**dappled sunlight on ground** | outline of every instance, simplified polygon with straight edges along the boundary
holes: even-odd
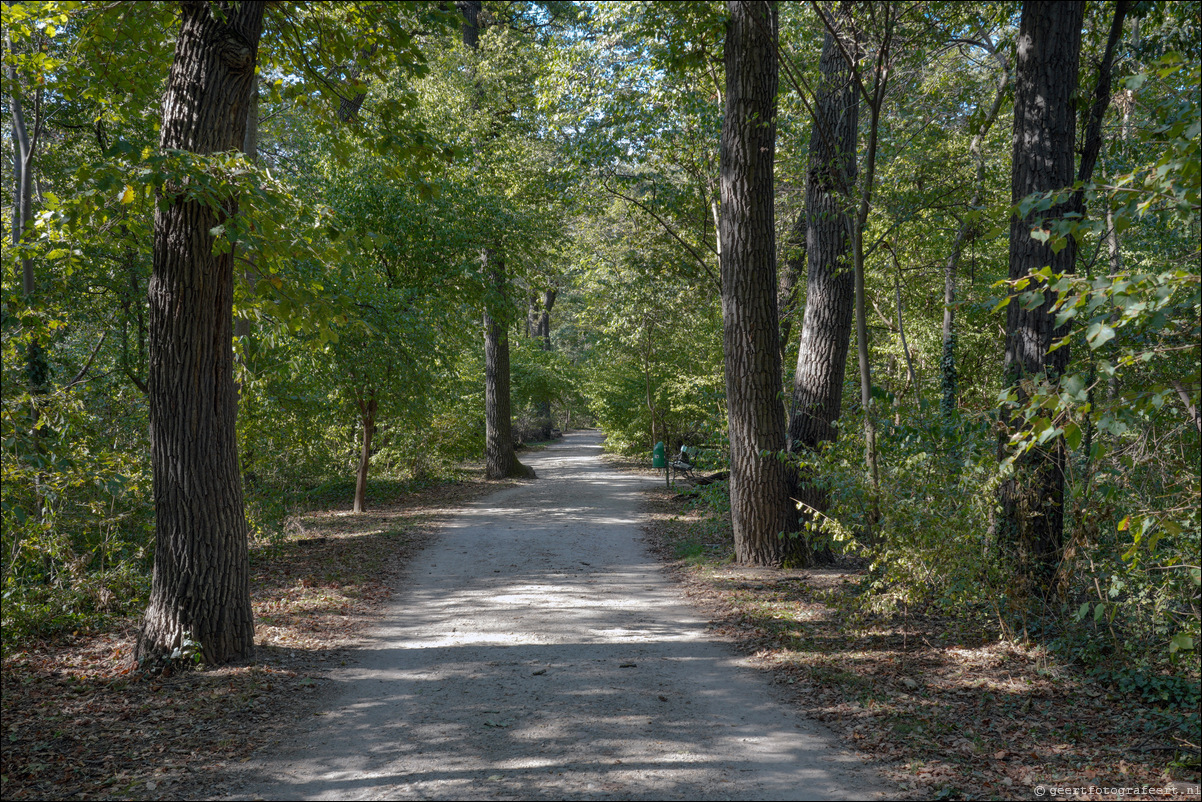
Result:
[[[1026,797],[1037,783],[1055,787],[1163,787],[1190,769],[1166,767],[1146,750],[1168,741],[1163,719],[1150,705],[1136,705],[1050,657],[1045,649],[997,638],[996,630],[978,621],[940,616],[935,610],[903,610],[891,615],[865,614],[846,604],[863,575],[852,569],[776,570],[733,565],[729,521],[708,519],[669,490],[649,492],[648,540],[701,611],[713,620],[713,630],[742,647],[798,705],[835,729],[846,743],[892,763],[888,774],[921,799],[938,793],[986,798]],[[1194,779],[1174,786],[1179,793],[1197,785]],[[1100,793],[1082,793],[1074,798],[1104,798]],[[1124,798],[1158,798],[1142,792]]]
[[[448,510],[516,483],[468,478],[454,484],[427,487],[360,516],[338,511],[299,515],[284,543],[251,545],[251,599],[256,619],[254,659],[230,665],[149,677],[138,672],[131,661],[138,619],[122,619],[112,631],[71,633],[5,656],[3,666],[3,796],[5,800],[73,798],[117,799],[212,798],[214,780],[272,738],[295,737],[299,721],[307,729],[321,711],[318,705],[329,684],[323,672],[344,661],[392,593],[400,572]]]
[[[358,653],[358,661],[330,675],[338,700],[323,717],[329,730],[252,767],[247,794],[278,798],[573,798],[603,792],[629,798],[792,798],[801,783],[813,798],[841,796],[854,784],[864,795],[876,791],[873,781],[854,775],[855,759],[828,746],[825,736],[772,700],[741,666],[741,659],[706,634],[704,621],[683,604],[638,543],[638,501],[655,478],[616,474],[593,457],[599,450],[585,436],[527,457],[541,477],[465,506],[411,566],[403,595]]]

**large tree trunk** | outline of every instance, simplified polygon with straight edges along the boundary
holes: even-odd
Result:
[[[485,360],[485,411],[486,425],[485,466],[487,478],[523,477],[535,479],[535,472],[516,458],[513,441],[511,415],[511,383],[508,327],[502,317],[505,295],[504,264],[493,250],[487,248],[482,256],[487,261],[485,274],[491,276],[498,301],[497,309],[489,309],[487,305],[484,314]]]
[[[1074,181],[1075,99],[1084,4],[1080,1],[1030,2],[1023,2],[1015,69],[1015,112],[1012,169],[1012,202],[1016,204],[1029,195],[1070,187]],[[1056,439],[1048,447],[1034,449],[1016,459],[1014,476],[999,487],[999,514],[996,533],[1003,546],[1012,550],[1018,571],[1032,583],[1031,591],[1047,588],[1061,555],[1063,526],[1064,452],[1062,440]],[[1067,332],[1056,330],[1053,308],[1057,296],[1048,290],[1042,304],[1027,310],[1014,298],[1007,307],[1004,379],[1021,404],[1029,397],[1028,382],[1044,374],[1057,380],[1067,364],[1068,347],[1048,353],[1054,339]],[[1012,218],[1009,242],[1009,278],[1015,281],[1047,265],[1057,274],[1073,271],[1075,248],[1067,247],[1057,252],[1030,235],[1040,220],[1056,220],[1067,211],[1064,205],[1039,215]],[[1009,455],[1008,435],[1022,427],[1022,419],[1003,409],[1004,432],[999,437],[999,460]]]
[[[482,0],[456,0],[455,5],[463,17],[463,21],[461,25],[461,33],[463,44],[475,50],[479,47],[479,15],[482,9]]]
[[[149,289],[150,327],[149,403],[156,520],[156,550],[151,597],[137,645],[138,659],[163,657],[189,638],[198,643],[205,662],[220,663],[252,654],[254,627],[248,587],[247,532],[237,457],[235,422],[237,402],[232,373],[232,320],[233,254],[214,254],[211,230],[224,220],[216,211],[183,195],[181,186],[166,186],[155,218],[152,277]],[[205,155],[241,147],[254,76],[265,2],[181,2],[181,27],[164,102],[160,149],[178,149]],[[236,214],[236,198],[228,199],[225,214]]]
[[[782,369],[787,363],[786,358],[792,333],[792,326],[799,299],[798,285],[805,271],[806,224],[806,215],[804,207],[789,232],[782,254],[783,266],[779,269],[777,303],[780,332]]]
[[[785,412],[779,397],[781,386],[774,217],[775,112],[778,80],[775,47],[778,14],[774,3],[731,1],[725,49],[726,107],[721,136],[721,267],[726,381],[731,460],[730,491],[736,558],[744,564],[779,566],[793,559],[797,541],[783,536],[796,530],[796,510],[789,498],[786,466],[775,455],[785,448]]]
[[[503,256],[494,248],[484,248],[481,253],[484,269],[482,273],[493,285],[495,307],[486,302],[483,317],[485,347],[485,417],[486,421],[485,470],[487,478],[501,478],[513,476],[535,478],[535,472],[518,461],[514,452],[511,415],[511,384],[508,330],[505,318],[507,292]],[[461,32],[463,44],[474,50],[479,48],[479,16],[482,6],[481,0],[458,0],[455,5],[463,17]],[[472,100],[474,106],[478,104],[479,86],[476,100]]]
[[[810,139],[806,200],[806,240],[807,286],[800,345],[794,378],[789,429],[789,449],[795,452],[812,451],[836,437],[835,421],[839,419],[854,307],[855,287],[847,221],[846,191],[855,181],[859,100],[848,66],[833,36],[826,34],[819,64],[821,79],[815,103],[815,118]],[[828,493],[803,472],[795,477],[794,496],[811,510],[824,512],[829,505]],[[830,554],[824,551],[814,556],[824,558]],[[803,517],[814,518],[803,507]]]

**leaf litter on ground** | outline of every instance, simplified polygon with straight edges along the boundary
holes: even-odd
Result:
[[[378,620],[409,559],[422,546],[442,518],[464,504],[515,483],[509,480],[487,481],[470,469],[464,480],[425,487],[358,516],[337,509],[297,516],[284,543],[252,545],[250,567],[256,650],[253,659],[229,665],[149,675],[139,672],[131,659],[139,621],[129,618],[104,631],[81,632],[27,644],[3,658],[0,796],[4,799],[206,799],[218,793],[223,772],[249,760],[255,751],[290,736],[320,713],[326,672],[350,659],[350,648],[361,642],[367,628]]]
[[[904,615],[850,616],[840,600],[853,593],[863,572],[855,569],[766,569],[735,566],[728,517],[720,535],[698,510],[682,508],[677,492],[661,487],[646,493],[646,542],[689,598],[710,618],[712,630],[752,657],[794,703],[835,732],[845,744],[878,763],[886,777],[897,783],[902,798],[1008,799],[1031,796],[1036,786],[1073,789],[1077,799],[1111,799],[1107,789],[1124,788],[1123,799],[1162,799],[1167,795],[1198,798],[1198,766],[1174,763],[1172,743],[1156,725],[1160,711],[1088,679],[1078,668],[1059,662],[1041,646],[1001,640],[987,623],[911,611]],[[616,467],[638,471],[638,465],[611,460]]]

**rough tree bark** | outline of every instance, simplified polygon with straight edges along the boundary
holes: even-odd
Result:
[[[781,379],[774,218],[775,115],[778,80],[775,47],[778,17],[775,3],[730,1],[725,47],[726,107],[722,128],[720,157],[721,233],[721,273],[727,401],[731,460],[730,492],[736,556],[741,564],[779,566],[791,560],[797,539],[782,536],[796,530],[796,510],[790,499],[786,465],[774,455],[785,448],[785,411],[779,398]]]
[[[510,366],[508,333],[503,311],[507,306],[507,295],[503,255],[495,248],[487,247],[480,250],[483,267],[482,274],[488,277],[493,293],[492,305],[486,301],[483,317],[485,348],[485,417],[486,423],[485,464],[486,476],[490,478],[518,477],[535,478],[535,471],[517,460],[513,445],[511,411]],[[479,46],[479,19],[482,3],[478,0],[457,0],[456,7],[464,17],[461,29],[463,43],[475,51]]]
[[[536,478],[535,471],[517,460],[513,443],[511,413],[511,383],[508,326],[495,310],[486,305],[484,315],[485,359],[485,414],[486,422],[485,471],[488,478],[522,477]],[[485,273],[490,276],[498,299],[497,308],[504,308],[506,293],[503,261],[493,249],[484,249],[482,257],[485,261]]]
[[[208,663],[220,663],[252,654],[253,618],[249,594],[246,524],[237,458],[235,423],[237,401],[232,372],[232,294],[234,274],[232,253],[214,254],[211,230],[237,211],[235,197],[228,200],[222,213],[186,197],[178,185],[163,188],[165,207],[156,212],[153,243],[153,273],[148,291],[150,313],[148,390],[156,522],[156,547],[152,591],[135,654],[140,659],[163,657],[191,637]],[[265,2],[181,2],[181,26],[163,105],[161,150],[178,149],[205,155],[241,147],[252,89]]]
[[[337,114],[340,121],[346,123],[358,121],[358,116],[366,97],[367,91],[367,86],[365,81],[363,86],[356,87],[352,86],[350,95],[341,97]],[[362,63],[370,59],[376,51],[376,45],[361,51],[359,61],[351,65],[347,72],[345,83],[353,85],[362,73],[363,69]]]
[[[1022,7],[1015,71],[1015,109],[1012,164],[1012,202],[1016,204],[1028,195],[1071,187],[1074,180],[1075,96],[1084,2],[1025,2]],[[1018,571],[1031,582],[1031,591],[1047,588],[1059,562],[1063,533],[1064,448],[1059,438],[1048,447],[1037,447],[1016,459],[1014,476],[1000,486],[996,535],[1003,546],[1013,551]],[[1042,374],[1055,381],[1067,365],[1067,347],[1048,353],[1054,339],[1064,333],[1055,328],[1055,293],[1045,292],[1043,303],[1026,310],[1015,298],[1007,307],[1004,377],[1021,404],[1029,396],[1030,382]],[[1016,281],[1047,265],[1057,273],[1072,272],[1075,249],[1069,246],[1057,252],[1031,236],[1032,228],[1065,215],[1067,203],[1043,213],[1012,217],[1009,241],[1009,278]],[[999,460],[1009,455],[1009,437],[1023,422],[1003,409],[1003,430],[999,436]]]
[[[839,418],[854,307],[855,291],[847,218],[846,189],[855,182],[859,100],[849,67],[832,35],[827,32],[819,61],[820,81],[815,100],[813,128],[810,139],[805,214],[807,277],[806,302],[791,401],[788,445],[792,452],[814,451],[824,442],[834,440],[837,432],[833,424]],[[828,494],[804,472],[794,476],[793,496],[809,508],[823,513],[829,505]],[[830,553],[825,551],[813,555],[821,560]],[[813,516],[803,509],[803,517]]]

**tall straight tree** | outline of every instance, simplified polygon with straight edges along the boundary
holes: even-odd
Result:
[[[730,492],[736,555],[741,563],[778,566],[786,561],[791,540],[783,535],[796,529],[795,507],[790,503],[786,466],[774,455],[785,448],[785,413],[780,397],[781,383],[774,220],[774,169],[778,75],[776,52],[778,11],[774,2],[730,0],[725,46],[726,102],[720,145],[720,201],[721,277],[727,400],[731,458]]]
[[[188,196],[179,185],[163,188],[153,234],[153,272],[149,287],[149,400],[156,525],[156,549],[151,597],[137,645],[138,659],[168,655],[188,637],[198,643],[205,662],[220,663],[251,654],[253,647],[253,618],[249,595],[247,531],[237,456],[235,423],[237,396],[233,379],[232,322],[233,253],[214,253],[214,230],[237,211],[237,198],[227,198],[222,213]],[[266,3],[244,2],[181,2],[181,25],[164,99],[160,145],[162,151],[177,150],[203,155],[239,149],[243,144]]]
[[[529,335],[539,340],[542,350],[548,352],[552,351],[551,332],[551,315],[559,290],[557,286],[551,285],[544,290],[541,301],[532,293],[528,316]],[[537,417],[542,439],[547,440],[551,438],[552,428],[551,401],[546,398],[537,403]]]
[[[34,89],[32,97],[34,116],[32,131],[26,120],[21,82],[13,63],[16,57],[12,40],[6,33],[5,44],[8,54],[5,67],[11,90],[7,100],[11,117],[13,160],[12,246],[20,246],[25,242],[26,228],[32,221],[32,199],[34,182],[33,177],[37,147],[43,131],[45,116],[43,112],[43,90],[41,85]],[[23,294],[28,301],[34,294],[34,275],[32,258],[22,253],[20,279]]]
[[[1017,204],[1029,195],[1071,187],[1074,180],[1075,103],[1084,3],[1059,0],[1039,2],[1026,1],[1022,7],[1016,59],[1012,169],[1012,203]],[[1058,438],[1021,455],[1014,463],[1014,475],[999,487],[1000,510],[996,534],[1002,544],[1014,550],[1020,573],[1032,581],[1032,591],[1046,586],[1056,569],[1062,548],[1064,478],[1064,442]],[[1055,382],[1067,364],[1067,348],[1049,351],[1058,333],[1054,314],[1055,293],[1046,291],[1040,304],[1023,304],[1014,299],[1008,304],[1004,362],[1005,382],[1020,405],[1028,398],[1028,383],[1043,375]],[[1048,265],[1056,274],[1073,271],[1075,248],[1054,249],[1031,232],[1063,216],[1071,207],[1066,203],[1044,212],[1012,216],[1009,239],[1009,278],[1016,281]],[[1009,434],[1022,426],[1020,417],[1003,410],[1004,431],[999,435],[999,459],[1008,455]]]
[[[483,325],[485,345],[485,472],[490,479],[514,476],[534,478],[536,473],[517,459],[513,446],[511,408],[511,381],[508,324],[505,318],[508,305],[504,256],[498,247],[481,247],[482,272],[487,282]],[[480,0],[459,0],[455,5],[463,16],[462,31],[463,43],[474,51],[479,49],[480,15],[482,4]],[[479,107],[479,93],[473,105]]]
[[[34,174],[40,142],[43,138],[47,116],[42,82],[27,81],[32,85],[28,94],[31,105],[32,120],[27,120],[24,98],[26,88],[14,65],[18,57],[11,36],[5,34],[5,47],[7,52],[5,71],[11,88],[7,99],[10,113],[13,147],[12,161],[13,190],[11,243],[15,248],[29,243],[33,221]],[[28,343],[26,358],[26,372],[29,388],[36,396],[48,392],[50,369],[46,352],[36,335]],[[19,278],[25,304],[33,304],[36,286],[33,261],[27,251],[21,253]]]
[[[855,296],[854,276],[847,219],[850,188],[856,183],[859,99],[850,68],[830,30],[825,36],[819,63],[820,81],[815,94],[813,127],[810,138],[806,188],[805,233],[807,272],[806,302],[792,396],[788,447],[795,452],[816,450],[823,442],[834,440],[836,433],[834,424],[840,415]],[[796,476],[795,497],[805,504],[804,515],[827,510],[828,494],[803,473]],[[849,3],[841,4],[837,19],[848,20]]]

